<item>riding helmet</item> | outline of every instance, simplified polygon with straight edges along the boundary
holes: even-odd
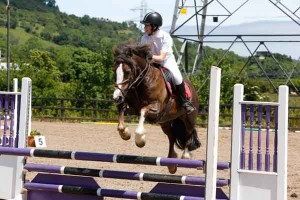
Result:
[[[159,27],[162,26],[162,18],[160,14],[156,12],[150,12],[146,14],[144,18],[141,22],[143,24],[151,24],[159,26]]]

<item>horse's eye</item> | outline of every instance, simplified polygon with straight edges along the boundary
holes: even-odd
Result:
[[[124,68],[123,69],[124,73],[130,73],[131,71],[131,69],[126,65],[122,67]]]

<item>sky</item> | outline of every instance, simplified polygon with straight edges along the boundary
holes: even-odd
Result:
[[[113,21],[123,22],[129,20],[139,22],[140,18],[142,1],[147,5],[148,11],[157,11],[163,16],[164,22],[163,26],[170,26],[172,22],[175,5],[175,0],[85,0],[86,1],[78,0],[56,0],[56,2],[62,12],[66,12],[68,14],[74,14],[77,16],[89,15],[90,17],[107,18]],[[215,0],[209,6],[208,14],[215,15],[217,14],[222,15],[227,15],[234,12],[235,10],[245,2],[247,3],[234,13],[223,25],[230,25],[261,20],[290,20],[287,16],[271,3],[278,0],[219,0],[220,4]],[[187,10],[187,14],[183,15],[184,14],[179,15],[178,22],[179,23],[183,22],[196,12],[194,12],[193,8],[187,8],[193,4],[194,0],[180,0],[180,2],[186,2]],[[292,11],[296,11],[300,6],[300,0],[280,0],[281,3]],[[208,17],[207,24],[212,24],[212,17]],[[226,16],[219,17],[219,21],[225,18]],[[296,13],[300,17],[300,9]],[[188,22],[191,24],[195,23],[195,20]],[[195,0],[200,4],[201,0]],[[209,3],[212,0],[208,0]],[[299,18],[296,20],[300,21]]]
[[[84,1],[80,0],[55,0],[60,9],[60,11],[65,12],[69,14],[74,14],[78,16],[89,15],[90,17],[107,18],[113,21],[121,22],[126,21],[135,21],[138,23],[140,19],[141,0],[88,0]],[[174,10],[175,5],[174,0],[146,0],[147,7],[149,12],[154,10],[162,14],[166,23],[170,25],[172,21],[172,17]],[[130,10],[135,9],[137,10]]]
[[[230,13],[233,14],[219,26],[222,27],[235,30],[236,26],[240,27],[242,34],[254,34],[253,30],[257,34],[266,34],[266,31],[276,34],[287,34],[291,33],[300,35],[300,27],[275,6],[270,2],[275,2],[278,0],[208,0],[208,2],[213,2],[208,6],[206,24],[207,25],[214,27],[227,18]],[[142,1],[149,11],[155,11],[160,13],[163,18],[163,25],[162,29],[169,31],[172,23],[175,7],[176,0],[84,0],[55,0],[61,12],[64,12],[68,14],[73,14],[80,17],[87,15],[98,18],[107,18],[113,21],[121,22],[128,21],[135,21],[140,28]],[[266,30],[266,28],[260,28],[262,32],[258,32],[258,27],[257,23],[252,23],[249,29],[253,31],[250,33],[244,31],[247,30],[240,24],[245,24],[258,21],[263,22],[275,21],[292,22],[296,27],[293,29],[286,30],[280,27],[272,27],[272,30]],[[300,0],[281,0],[278,4],[282,3],[285,7],[280,6],[285,12],[289,12],[286,8],[295,13],[298,17],[292,17],[300,24]],[[195,12],[194,7],[188,7],[194,5],[194,0],[179,0],[179,2],[186,2],[185,4],[187,13],[179,15],[176,28],[196,13]],[[287,46],[285,49],[281,43],[278,47],[274,47],[275,51],[281,53],[289,55],[295,58],[299,58],[299,48],[295,50],[295,43],[288,44],[286,43],[282,43]],[[196,22],[196,18],[194,17],[183,26],[183,31],[187,31],[189,27],[184,30],[184,26],[189,26],[196,30],[195,26]],[[213,22],[213,16],[215,16],[220,14],[218,23]],[[242,55],[244,55],[243,51],[239,48],[236,52]],[[223,46],[212,46],[216,48],[223,48]],[[203,2],[203,0],[196,0],[197,3]],[[249,51],[245,51],[245,55],[247,55]],[[287,45],[293,45],[292,47]]]

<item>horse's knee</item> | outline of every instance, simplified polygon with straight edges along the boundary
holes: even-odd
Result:
[[[129,131],[128,127],[123,128],[125,127],[118,127],[119,134],[123,140],[129,140],[131,137],[131,135]]]

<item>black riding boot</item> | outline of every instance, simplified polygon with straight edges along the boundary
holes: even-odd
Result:
[[[187,114],[189,114],[195,110],[194,106],[191,103],[186,97],[186,93],[184,83],[183,81],[180,85],[176,85],[177,94],[178,96],[179,102],[185,110]]]

